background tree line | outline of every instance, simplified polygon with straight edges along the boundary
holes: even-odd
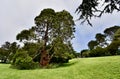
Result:
[[[120,26],[113,26],[108,28],[107,28],[103,31],[104,33],[105,34],[99,33],[98,32],[95,36],[95,40],[92,40],[88,42],[88,47],[89,49],[82,50],[81,53],[81,57],[94,57],[103,56],[116,55],[120,55]]]

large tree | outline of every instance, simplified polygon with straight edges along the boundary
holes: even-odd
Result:
[[[76,10],[77,13],[80,14],[79,21],[80,19],[83,20],[82,23],[86,22],[87,20],[88,24],[93,25],[90,23],[90,19],[93,17],[100,17],[103,15],[101,14],[108,13],[113,13],[113,11],[118,10],[116,11],[120,11],[120,0],[82,0],[82,2],[78,7]],[[100,7],[102,8],[99,8]]]
[[[73,34],[75,31],[73,18],[70,13],[64,10],[59,12],[56,12],[52,9],[44,9],[44,11],[43,9],[39,15],[35,17],[35,22],[36,26],[35,27],[35,31],[37,39],[41,40],[43,42],[42,49],[40,52],[41,52],[40,64],[41,66],[45,66],[49,64],[50,60],[55,53],[58,53],[58,49],[59,51],[59,55],[61,50],[61,55],[63,52],[67,52],[62,49],[66,49],[65,44],[68,44],[70,40],[74,37],[74,34]],[[54,52],[51,54],[49,54],[49,50],[50,52],[54,47]],[[47,47],[50,46],[50,48]],[[65,48],[62,47],[64,46]]]
[[[75,31],[73,18],[70,13],[64,10],[59,12],[56,12],[52,9],[45,9],[41,11],[41,13],[37,16],[36,16],[34,20],[36,25],[32,27],[32,28],[28,30],[24,30],[19,33],[16,38],[22,42],[24,42],[24,45],[23,49],[28,51],[29,53],[29,55],[33,56],[35,55],[35,51],[40,55],[39,60],[40,60],[40,64],[41,66],[45,66],[49,64],[50,61],[53,56],[55,57],[66,58],[64,59],[69,58],[74,54],[74,50],[73,49],[70,40],[74,37],[74,33]],[[37,46],[41,46],[39,48],[35,46],[32,46],[33,45],[34,45],[38,43],[41,44]],[[34,50],[34,48],[37,49],[37,50]],[[32,48],[30,47],[34,47]],[[38,50],[38,52],[36,51]]]

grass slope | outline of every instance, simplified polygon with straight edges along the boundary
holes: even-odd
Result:
[[[104,57],[92,58],[88,58],[76,59],[70,60],[70,63],[66,64],[64,64],[64,66],[58,68],[52,69],[44,69],[28,70],[18,70],[9,68],[10,65],[6,64],[0,64],[0,79],[120,79],[120,56],[112,56],[108,57]]]

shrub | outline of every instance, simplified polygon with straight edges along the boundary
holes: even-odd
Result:
[[[31,69],[35,68],[35,62],[33,62],[31,57],[28,56],[25,58],[20,57],[16,59],[15,66],[19,69]]]
[[[13,55],[13,60],[12,64],[14,65],[16,61],[16,59],[20,57],[23,58],[27,57],[28,53],[27,55],[27,51],[19,50],[19,52],[18,50],[14,56]]]
[[[16,53],[13,59],[13,63],[12,64],[15,68],[20,69],[33,69],[37,67],[38,63],[33,62],[32,58],[28,55],[26,51],[20,51]]]

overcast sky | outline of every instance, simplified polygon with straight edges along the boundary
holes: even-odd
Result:
[[[40,15],[40,11],[46,8],[51,8],[55,10],[56,11],[61,11],[65,9],[65,10],[69,11],[74,18],[75,21],[79,16],[76,13],[75,15],[75,10],[79,5],[81,2],[81,0],[1,0],[0,5],[0,45],[4,44],[5,41],[13,42],[16,41],[16,36],[21,30],[30,28],[30,27],[34,25],[34,19],[39,13]],[[94,40],[95,34],[98,33],[102,33],[105,28],[116,25],[120,25],[120,13],[115,12],[114,14],[105,15],[100,18],[96,18],[92,20],[94,27],[90,27],[90,26],[86,24],[82,25],[80,25],[80,21],[76,22],[76,30],[75,37],[72,41],[74,49],[78,52],[79,52],[83,49],[85,49],[87,48],[87,44],[90,40]]]

